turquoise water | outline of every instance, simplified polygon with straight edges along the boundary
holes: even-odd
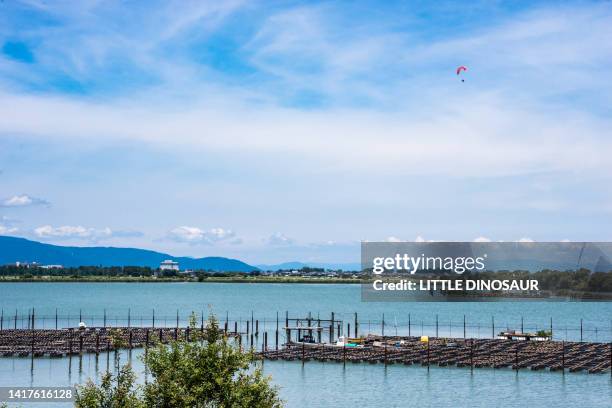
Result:
[[[551,318],[556,339],[575,339],[580,336],[580,319],[584,341],[611,341],[612,303],[508,301],[473,303],[361,303],[359,285],[232,284],[212,283],[143,284],[123,283],[0,283],[0,308],[4,310],[4,325],[13,324],[9,317],[16,313],[27,316],[29,309],[35,308],[36,327],[54,327],[57,308],[60,326],[77,325],[80,311],[83,320],[90,325],[101,325],[106,309],[107,325],[126,324],[129,309],[131,325],[150,325],[154,308],[157,325],[176,325],[176,310],[184,323],[190,311],[207,313],[211,310],[224,319],[241,321],[241,328],[252,315],[260,322],[260,331],[275,331],[277,311],[283,321],[285,311],[296,317],[310,313],[314,316],[329,317],[331,312],[353,326],[354,312],[358,313],[360,333],[381,332],[382,316],[384,312],[386,334],[407,334],[409,315],[412,334],[435,334],[437,316],[439,336],[463,336],[463,316],[466,315],[468,337],[491,337],[493,318],[496,331],[507,328],[519,329],[522,317],[525,330],[549,328]],[[282,396],[290,407],[373,406],[455,407],[460,406],[528,406],[532,407],[565,406],[612,407],[612,381],[610,375],[597,375],[523,371],[516,373],[508,369],[468,369],[432,367],[429,371],[421,366],[349,364],[309,362],[303,365],[299,362],[266,361],[264,367],[281,389]],[[96,359],[95,355],[58,359],[0,358],[0,385],[23,386],[58,386],[79,383],[104,371],[107,366],[107,355],[103,353]],[[134,350],[131,359],[138,370],[143,369]],[[19,326],[27,324],[27,319],[17,321]],[[121,354],[123,362],[129,358],[126,352]]]

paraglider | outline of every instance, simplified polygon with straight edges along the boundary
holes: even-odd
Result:
[[[458,77],[461,73],[462,72],[467,71],[467,67],[463,66],[459,66],[456,70],[456,74]],[[464,80],[465,79],[461,78],[461,81],[464,82]]]

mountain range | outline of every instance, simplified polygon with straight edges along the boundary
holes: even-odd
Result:
[[[178,262],[181,269],[197,269],[217,271],[250,272],[258,270],[255,266],[250,265],[239,260],[221,257],[205,257],[201,258],[177,257],[167,254],[149,250],[134,248],[100,247],[78,247],[53,245],[16,237],[0,236],[0,265],[7,264],[14,264],[15,262],[28,263],[36,262],[42,265],[57,264],[66,267],[91,266],[147,266],[153,268],[157,268],[161,262],[168,259]]]

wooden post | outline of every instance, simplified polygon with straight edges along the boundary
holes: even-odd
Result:
[[[238,323],[236,320],[234,323],[234,333],[238,333]]]
[[[176,341],[178,338],[178,328],[177,326],[174,330],[174,340]]]
[[[34,331],[35,328],[35,310],[36,309],[32,308],[32,324],[31,326]]]
[[[258,336],[259,330],[259,322],[257,319],[255,322],[255,335]]]
[[[180,327],[179,326],[179,311],[177,308],[176,321],[176,328]]]
[[[562,368],[563,374],[565,371],[565,341],[563,341],[562,344]]]
[[[387,363],[387,344],[385,341],[384,350],[384,364],[386,367]]]
[[[248,319],[246,322],[246,334],[249,335],[250,331],[250,326],[249,328],[250,322]]]
[[[56,307],[55,312],[55,328],[57,331],[58,327],[58,310]]]
[[[289,328],[289,318],[288,311],[286,311],[285,321],[286,339],[287,343],[290,343],[291,341],[291,331]]]
[[[427,345],[427,368],[429,372],[430,362],[430,343],[428,340]]]
[[[436,338],[439,337],[438,324],[438,314],[436,314]]]
[[[146,329],[145,336],[145,348],[148,348],[149,344],[149,329]]]
[[[279,345],[279,333],[278,328],[275,333],[275,345],[276,351],[278,351]]]
[[[466,336],[466,317],[464,313],[463,318],[463,337],[465,340]]]
[[[494,340],[495,336],[495,327],[494,316],[492,316],[492,337]]]
[[[17,309],[16,309],[14,321],[14,328],[16,331],[17,327],[17,323],[18,313]]]
[[[346,364],[346,343],[343,343],[343,364]]]
[[[409,312],[408,317],[408,336],[411,337],[411,315]]]
[[[354,337],[357,338],[358,338],[358,324],[359,326],[358,320],[358,316],[356,312],[354,315]]]
[[[106,309],[104,309],[103,323],[103,327],[106,328]]]
[[[519,368],[518,361],[519,363],[518,356],[518,343],[514,345],[516,346],[515,350],[515,364],[516,370],[518,373]]]
[[[202,334],[204,330],[204,312],[202,309],[201,316],[201,326],[200,330]]]
[[[551,336],[550,338],[552,341],[553,335],[553,320],[551,316],[550,321],[550,332]]]
[[[131,326],[131,310],[132,309],[128,308],[128,312],[127,325],[129,329]],[[131,330],[130,333],[131,335]]]
[[[155,310],[153,307],[152,312],[152,327],[154,330],[155,326]]]
[[[79,323],[82,322],[82,311],[83,310],[79,309]]]
[[[330,344],[334,342],[334,312],[331,312],[331,317],[330,334]]]
[[[350,331],[351,333],[350,327],[350,323],[347,323],[347,332],[350,337]]]
[[[521,318],[521,333],[524,333],[524,320],[522,315]]]
[[[79,354],[82,354],[83,350],[83,336],[81,333],[79,336]]]
[[[3,317],[4,313],[3,312],[3,308],[0,313],[0,330],[4,329],[3,328]]]
[[[385,328],[385,317],[383,312],[382,317],[382,324],[381,322],[382,335],[384,338],[385,332],[384,333]]]
[[[159,339],[160,343],[163,343],[163,330],[161,327],[159,330]]]
[[[127,329],[129,330],[129,348],[131,349],[133,348],[132,339],[132,331],[131,329]]]
[[[470,345],[470,361],[471,371],[473,371],[474,364],[473,363],[473,344],[474,340],[472,339],[471,338]]]
[[[580,322],[580,342],[584,341],[583,340],[583,320],[581,317]]]
[[[99,333],[96,329],[96,355],[100,354],[99,353],[99,342],[100,338]]]

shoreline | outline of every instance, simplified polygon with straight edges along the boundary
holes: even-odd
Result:
[[[67,277],[54,277],[26,278],[11,276],[13,277],[0,277],[0,283],[21,283],[25,282],[32,283],[111,283],[117,282],[128,283],[180,283],[184,282],[197,283],[205,283],[209,282],[218,283],[283,283],[306,284],[359,284],[365,282],[359,279],[315,278],[284,278],[240,277],[212,277],[201,280],[195,279],[165,278],[119,277],[115,278],[103,277],[85,277],[81,278]]]

